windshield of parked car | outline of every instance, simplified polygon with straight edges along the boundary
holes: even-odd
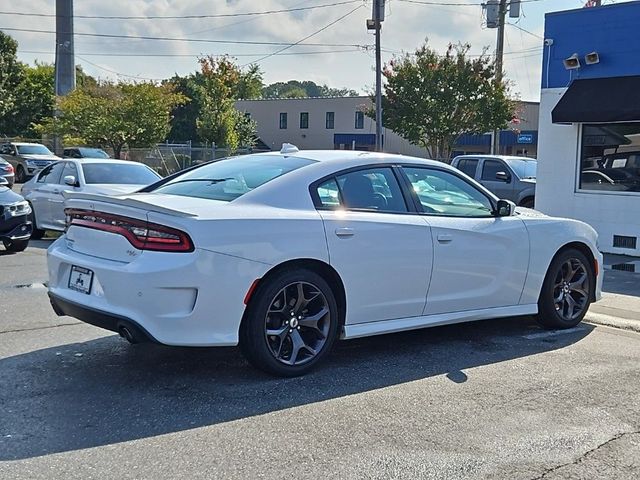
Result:
[[[17,145],[16,147],[19,155],[54,155],[48,148],[43,145]]]
[[[162,177],[145,165],[131,162],[131,164],[111,163],[87,163],[82,166],[86,184],[104,184],[149,185],[159,180]]]
[[[506,161],[520,179],[536,179],[537,161],[532,159],[505,159]]]
[[[235,157],[208,164],[190,171],[173,179],[168,183],[159,187],[153,191],[160,193],[224,201],[231,201],[279,176],[313,163],[315,161],[294,157],[263,155],[249,155],[245,156]]]
[[[87,158],[110,158],[109,156],[104,150],[96,148],[81,148],[77,149],[80,151],[82,157]]]

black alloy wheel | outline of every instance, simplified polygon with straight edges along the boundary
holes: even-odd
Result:
[[[261,281],[247,309],[240,334],[240,346],[244,354],[252,365],[269,373],[281,376],[296,376],[306,373],[328,354],[336,340],[339,328],[337,304],[333,292],[325,280],[315,272],[304,269],[294,269],[280,272]]]
[[[549,267],[542,289],[539,301],[539,312],[537,319],[542,325],[551,328],[570,328],[580,323],[587,312],[592,300],[595,287],[595,276],[591,263],[583,253],[574,249],[568,249],[556,256]]]

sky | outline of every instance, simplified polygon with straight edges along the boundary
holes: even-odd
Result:
[[[371,0],[81,0],[74,2],[74,21],[76,62],[89,74],[104,79],[142,80],[167,78],[177,74],[184,75],[197,70],[197,56],[231,54],[241,66],[257,61],[263,73],[265,83],[292,80],[310,80],[333,87],[348,87],[366,95],[374,87],[374,36],[366,31],[366,19],[371,17]],[[383,62],[387,62],[395,55],[413,51],[426,41],[436,50],[444,52],[449,43],[470,43],[472,55],[479,55],[485,47],[493,54],[498,30],[486,28],[479,0],[387,0],[382,33]],[[523,0],[520,19],[508,18],[505,46],[505,76],[511,83],[511,92],[521,100],[537,101],[539,97],[545,13],[582,7],[586,0]],[[19,42],[18,56],[21,61],[32,64],[36,61],[53,63],[56,35],[33,30],[53,32],[55,28],[55,0],[22,0],[18,2],[4,2],[0,9],[0,28]],[[82,33],[170,38],[170,40],[94,37]],[[294,11],[256,15],[237,14],[283,10]],[[604,0],[603,4],[622,2],[615,0]],[[104,18],[109,16],[146,18]],[[147,18],[152,16],[181,18]],[[187,39],[208,41],[183,41]],[[251,44],[231,42],[256,42]]]

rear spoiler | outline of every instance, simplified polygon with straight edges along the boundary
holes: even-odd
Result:
[[[182,211],[168,208],[137,200],[128,196],[128,194],[118,196],[108,195],[104,195],[93,193],[84,193],[68,191],[63,191],[62,194],[65,200],[80,200],[90,202],[97,202],[107,204],[130,207],[153,212],[165,214],[178,217],[195,217],[198,215]],[[93,209],[96,207],[90,206],[89,208]]]

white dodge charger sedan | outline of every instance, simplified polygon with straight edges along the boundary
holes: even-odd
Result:
[[[484,319],[533,315],[548,328],[570,328],[581,322],[591,303],[600,297],[602,257],[596,246],[597,234],[590,226],[575,220],[552,218],[499,199],[460,171],[438,162],[396,155],[347,151],[301,151],[286,145],[281,152],[246,155],[197,166],[162,180],[136,193],[113,196],[79,193],[65,201],[67,230],[48,250],[49,294],[55,311],[119,333],[131,342],[149,341],[178,346],[239,346],[251,364],[273,374],[289,376],[303,374],[327,356],[336,340]]]

